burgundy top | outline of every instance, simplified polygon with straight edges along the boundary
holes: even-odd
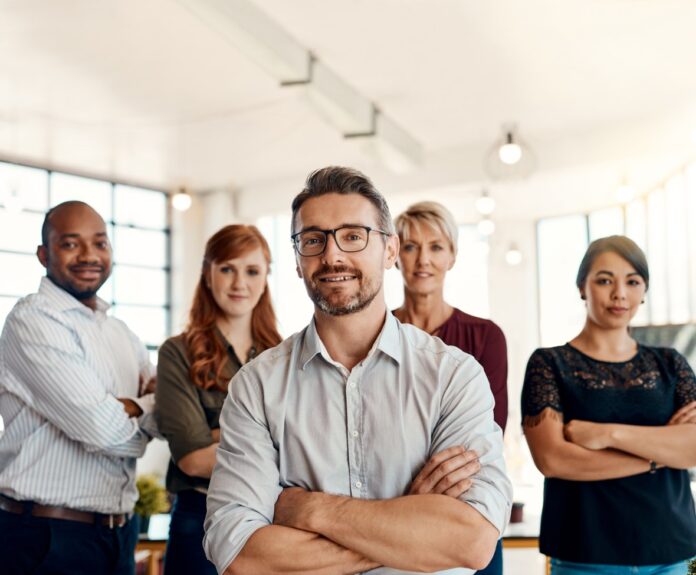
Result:
[[[454,313],[433,333],[447,344],[455,346],[474,357],[482,366],[489,381],[495,399],[494,419],[504,431],[506,426],[508,411],[507,382],[507,373],[508,369],[506,340],[501,328],[492,321],[467,314],[454,307]]]

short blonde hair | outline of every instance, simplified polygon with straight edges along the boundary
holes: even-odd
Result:
[[[407,241],[413,224],[423,223],[429,226],[430,228],[443,234],[448,241],[453,254],[457,256],[458,238],[458,227],[454,217],[451,212],[440,203],[431,201],[423,201],[412,205],[396,217],[395,222],[396,232],[401,242]]]

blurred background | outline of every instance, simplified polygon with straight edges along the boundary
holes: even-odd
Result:
[[[332,164],[353,166],[368,174],[388,199],[394,216],[416,200],[439,200],[454,213],[461,227],[458,263],[448,277],[446,300],[467,312],[491,318],[501,326],[508,340],[510,415],[505,447],[517,495],[532,513],[539,509],[542,479],[533,466],[520,431],[519,396],[527,358],[536,347],[562,344],[579,332],[585,313],[573,282],[582,253],[593,238],[625,232],[646,250],[651,267],[651,288],[636,324],[652,332],[665,328],[688,355],[696,346],[687,326],[696,321],[696,80],[692,67],[696,50],[696,3],[684,0],[293,0],[60,0],[0,0],[0,325],[18,297],[36,290],[42,270],[34,255],[45,209],[67,199],[82,199],[96,208],[109,224],[115,252],[115,272],[100,294],[152,350],[183,327],[207,237],[224,224],[241,222],[258,224],[273,248],[272,293],[284,337],[306,325],[313,310],[296,273],[289,237],[289,205],[310,170]],[[142,470],[164,473],[168,453],[158,442],[141,464]],[[402,302],[400,275],[393,270],[387,274],[387,302],[392,309]]]

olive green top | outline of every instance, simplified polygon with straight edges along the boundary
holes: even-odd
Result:
[[[177,462],[187,454],[215,443],[210,431],[219,428],[219,415],[227,393],[215,386],[206,390],[193,384],[190,374],[190,357],[182,334],[165,341],[159,349],[157,372],[156,403],[155,415],[159,430],[168,442],[172,457],[169,464],[166,481],[167,488],[172,494],[189,489],[206,492],[209,482],[208,478],[189,476],[178,467]],[[242,365],[233,348],[224,338],[220,332],[216,330],[216,334],[226,346],[229,359],[222,372],[222,379],[229,382]],[[253,347],[249,359],[253,356]]]

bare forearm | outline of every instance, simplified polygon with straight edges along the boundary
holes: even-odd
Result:
[[[381,564],[398,569],[430,572],[459,566],[480,569],[487,565],[499,535],[499,531],[472,507],[455,499],[442,495],[417,495],[377,501],[341,497],[318,493],[314,504],[309,507],[310,512],[305,515],[306,525],[300,527],[320,534]]]
[[[696,466],[696,424],[684,424],[654,427],[614,424],[610,425],[609,444],[614,448],[648,460],[653,460],[669,467],[683,469]]]
[[[198,477],[209,478],[216,463],[216,451],[219,443],[214,443],[204,448],[198,449],[185,455],[178,461],[177,465],[182,471],[188,475]]]
[[[595,481],[621,478],[641,474],[649,471],[650,465],[648,460],[626,453],[612,449],[592,450],[567,442],[538,454],[532,451],[535,463],[545,477],[556,478],[575,481]]]
[[[333,575],[350,575],[373,569],[379,566],[355,552],[345,548],[317,534],[288,527],[273,525],[258,530],[250,538],[236,559],[225,571],[225,575],[267,575],[284,574]]]

